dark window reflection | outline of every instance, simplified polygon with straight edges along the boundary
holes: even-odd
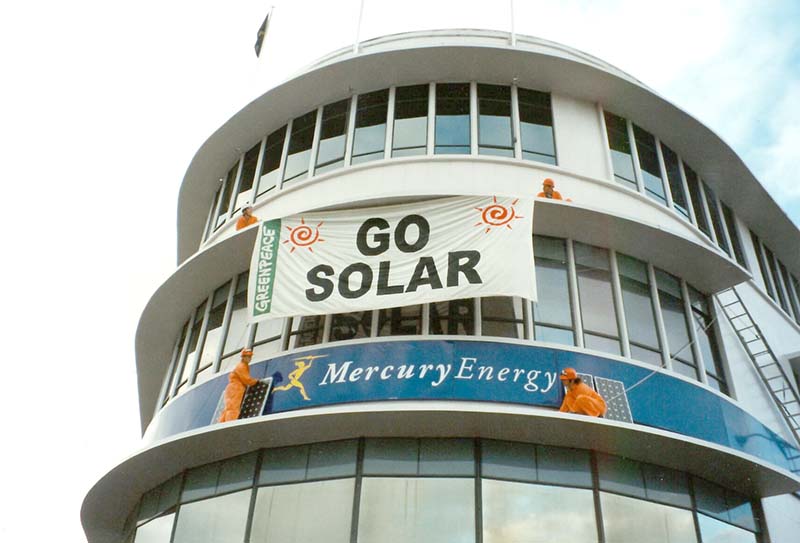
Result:
[[[395,91],[395,104],[392,152],[392,156],[396,157],[416,155],[425,155],[427,145],[427,130],[429,102],[429,84],[399,87]]]
[[[698,228],[710,238],[710,229],[706,218],[700,190],[699,181],[696,173],[689,166],[684,163],[684,169],[686,180],[692,203]]]
[[[372,316],[372,311],[364,311],[355,313],[339,314],[333,315],[331,324],[330,337],[331,342],[369,337],[371,328]]]
[[[378,335],[381,336],[404,335],[418,335],[422,333],[422,313],[424,305],[414,305],[395,308],[379,310]]]
[[[717,244],[726,254],[730,255],[731,253],[724,230],[724,228],[717,203],[716,197],[714,193],[707,184],[703,183],[702,185],[704,190],[711,220],[717,239]]]
[[[293,120],[283,180],[285,181],[297,179],[304,177],[308,171],[317,115],[317,111],[314,110]]]
[[[456,83],[454,84],[436,84],[436,91],[435,154],[470,154],[470,83]]]
[[[645,192],[649,196],[662,204],[666,205],[666,195],[660,169],[656,147],[656,142],[654,136],[646,131],[635,125],[633,125],[634,136],[636,140],[637,150]]]
[[[679,160],[676,153],[662,143],[661,148],[663,157],[674,208],[688,219],[690,216],[688,209],[688,204],[681,177]]]
[[[524,339],[524,327],[522,299],[513,297],[487,297],[480,299],[481,307],[482,335]]]
[[[356,164],[384,158],[389,91],[385,90],[359,95],[357,100],[357,104],[351,164]]]
[[[672,360],[673,370],[694,379],[698,378],[694,356],[691,346],[688,326],[681,287],[679,279],[657,268],[655,271],[660,307],[665,329],[669,348],[669,355]]]
[[[587,348],[596,349],[620,355],[620,348],[618,338],[618,330],[611,281],[609,254],[607,250],[575,242],[574,245],[575,261],[581,312],[584,330],[584,341]]]
[[[348,122],[349,98],[335,103],[327,105],[323,108],[315,171],[315,174],[320,174],[343,166],[346,144],[346,137]]]
[[[321,343],[323,334],[324,316],[320,315],[315,315],[311,316],[299,317],[292,318],[290,337],[290,348],[297,348]]]
[[[430,313],[430,333],[439,335],[443,334],[452,335],[474,335],[474,299],[460,299],[433,303],[429,305]]]
[[[631,146],[627,129],[627,124],[626,120],[608,112],[604,112],[606,127],[615,179],[620,183],[633,189],[637,190]]]
[[[654,308],[650,291],[650,285],[647,264],[641,261],[618,253],[617,258],[623,302],[625,318],[633,357],[649,363],[661,366],[660,345],[657,333]],[[636,346],[638,358],[633,352]]]
[[[747,263],[742,248],[741,243],[736,226],[734,216],[732,211],[728,206],[721,202],[722,213],[730,238],[735,258],[738,264],[747,269]]]
[[[230,201],[236,179],[238,168],[238,162],[229,171],[223,185],[216,220],[216,227],[221,226],[227,218],[230,206]]]
[[[703,294],[690,286],[688,287],[696,337],[705,367],[708,384],[717,390],[726,394],[728,393],[721,359],[715,336],[709,299]]]
[[[788,313],[788,307],[784,292],[781,286],[781,281],[778,273],[778,269],[775,264],[776,260],[773,253],[768,247],[764,246],[764,255],[774,287],[774,289],[777,294],[778,301],[783,310]]]
[[[550,94],[527,89],[518,88],[518,101],[522,155],[523,159],[536,161],[551,164],[556,164],[551,103]]]
[[[264,156],[262,160],[261,177],[258,186],[258,197],[276,187],[278,183],[278,170],[279,168],[286,135],[286,127],[285,125],[268,136],[267,138]]]
[[[478,96],[478,116],[479,153],[482,154],[512,157],[514,155],[511,120],[511,94],[510,87],[479,84],[477,88]]]
[[[252,188],[255,177],[257,163],[261,145],[258,143],[245,153],[242,168],[242,172],[239,184],[238,194],[235,205],[234,212],[240,210],[251,198],[250,192]]]

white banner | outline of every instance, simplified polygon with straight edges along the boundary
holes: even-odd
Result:
[[[445,198],[427,202],[354,210],[305,214],[260,222],[249,275],[248,314],[251,322],[277,317],[342,313],[481,296],[518,296],[532,300],[536,299],[532,237],[534,199],[485,196]]]

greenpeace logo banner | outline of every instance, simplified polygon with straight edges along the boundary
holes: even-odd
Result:
[[[536,300],[532,239],[533,199],[485,196],[440,199],[430,202],[356,210],[306,214],[261,222],[251,263],[248,296],[249,319],[253,321],[279,317],[348,312],[401,306],[478,296],[516,296]]]

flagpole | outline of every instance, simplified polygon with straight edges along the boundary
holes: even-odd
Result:
[[[511,24],[510,43],[511,47],[516,47],[516,37],[514,23],[514,0],[509,0],[510,6],[510,20]]]
[[[353,54],[358,54],[359,50],[360,31],[363,14],[364,0],[360,0],[359,14],[356,32],[356,36],[353,48]]]

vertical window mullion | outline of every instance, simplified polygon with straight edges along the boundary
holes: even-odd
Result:
[[[659,138],[654,135],[655,147],[660,170],[663,185],[667,202],[667,206],[671,209],[674,209],[674,203],[670,184],[661,146],[661,142]]]
[[[709,208],[708,209],[709,204],[706,198],[706,192],[704,189],[705,181],[698,177],[698,188],[699,196],[703,209],[702,211],[704,215],[706,222],[709,226],[709,236],[714,243],[714,244],[719,245]]]
[[[470,155],[478,155],[478,110],[477,83],[473,81],[469,83],[470,94],[469,98],[470,108]]]
[[[521,125],[520,125],[519,102],[519,97],[518,86],[515,84],[511,86],[511,108],[512,130],[514,152],[514,156],[517,160],[522,158]]]
[[[482,311],[480,299],[481,298],[477,297],[473,299],[473,310],[475,317],[474,329],[474,333],[477,337],[482,335]]]
[[[697,225],[697,220],[695,214],[694,206],[692,200],[689,190],[688,182],[686,176],[683,160],[678,155],[678,164],[680,172],[680,178],[683,190],[685,195],[686,202],[686,206],[690,217],[690,221],[695,225]]]
[[[635,136],[633,129],[633,124],[630,120],[626,120],[627,133],[629,141],[634,168],[634,174],[637,187],[637,191],[641,194],[645,194],[645,192],[643,177],[641,172],[641,168]]]
[[[715,192],[715,200],[714,204],[716,207],[718,215],[720,218],[720,223],[723,234],[725,238],[725,242],[729,250],[731,258],[735,258],[734,246],[731,233],[728,230],[722,205],[718,195]]]
[[[422,313],[421,332],[421,336],[430,335],[430,303],[426,303],[421,306]]]
[[[606,179],[613,183],[616,182],[614,169],[611,154],[612,152],[610,140],[608,134],[608,128],[604,111],[600,103],[596,103],[596,110],[601,130],[601,135],[603,142],[604,148],[606,151],[604,154],[604,161],[606,169]]]
[[[191,328],[194,321],[197,309],[195,308],[192,312],[186,326],[186,332],[181,350],[179,361],[175,368],[175,372],[173,375],[172,383],[169,396],[171,397],[175,396],[183,369],[188,353],[188,347],[191,337]]]
[[[585,344],[584,339],[584,333],[582,323],[582,317],[580,308],[578,287],[577,282],[577,274],[573,242],[571,238],[566,240],[566,244],[568,267],[568,280],[571,304],[571,308],[575,335],[575,345],[582,348]]]
[[[385,137],[384,158],[392,157],[392,152],[394,129],[394,125],[396,94],[396,85],[389,88],[389,94],[387,108],[386,130]]]
[[[314,176],[315,169],[319,145],[319,141],[323,119],[323,114],[324,106],[319,106],[316,113],[314,132],[310,153],[308,169],[308,176],[309,178]]]
[[[204,346],[205,338],[207,332],[209,317],[213,303],[214,290],[212,290],[208,297],[204,310],[203,321],[198,336],[198,341],[192,368],[187,378],[187,387],[195,383],[195,375],[201,359]]]
[[[430,155],[434,154],[436,114],[436,83],[432,82],[429,84],[428,107],[428,112],[426,154]]]
[[[350,100],[347,125],[345,139],[346,137],[346,143],[344,161],[344,165],[347,166],[351,165],[353,151],[353,147],[355,144],[355,122],[356,120],[358,95],[354,94]]]
[[[261,141],[254,176],[253,185],[251,189],[252,195],[249,200],[251,204],[254,204],[258,196],[258,191],[260,182],[262,165],[265,157],[267,136],[264,136]]]
[[[286,126],[286,134],[284,138],[280,162],[277,173],[277,189],[279,192],[283,188],[285,171],[288,155],[289,144],[293,127],[293,119],[290,119]]]
[[[212,225],[214,220],[216,216],[215,214],[218,202],[219,192],[215,192],[212,202],[212,206],[210,206],[209,210],[203,231],[202,243],[203,242],[207,241],[210,235],[213,230]]]
[[[612,292],[616,318],[619,330],[619,340],[622,347],[622,355],[625,357],[631,357],[629,337],[622,296],[622,289],[619,274],[619,268],[617,260],[617,255],[615,249],[608,249],[608,253],[610,264],[610,269]]]
[[[228,205],[228,210],[227,214],[228,218],[232,217],[235,212],[236,207],[235,205],[238,195],[238,191],[241,181],[245,154],[241,153],[238,160],[237,170]]]
[[[168,394],[175,365],[180,351],[180,336],[176,338],[171,357],[170,362],[168,365],[160,391],[154,414],[159,411],[169,396]]]
[[[661,348],[662,364],[667,370],[672,370],[672,366],[670,354],[670,350],[666,328],[661,309],[661,303],[658,291],[657,281],[653,264],[647,263],[648,274],[648,278],[650,285],[650,290],[656,322],[656,326],[658,338]]]
[[[238,279],[238,274],[231,279],[226,305],[225,313],[223,317],[222,332],[220,335],[220,340],[213,363],[212,370],[212,374],[218,373],[220,368],[222,358],[229,331],[229,329],[233,307],[234,299],[236,291]]]
[[[332,314],[328,314],[324,316],[323,331],[321,343],[328,343],[330,340],[330,335],[332,324]]]
[[[682,297],[687,320],[689,324],[688,330],[693,354],[696,361],[697,372],[701,383],[708,385],[708,379],[705,364],[701,350],[698,344],[698,339],[696,326],[697,321],[694,316],[693,308],[691,306],[691,300],[686,280],[680,279]],[[712,365],[715,362],[711,361]]]

